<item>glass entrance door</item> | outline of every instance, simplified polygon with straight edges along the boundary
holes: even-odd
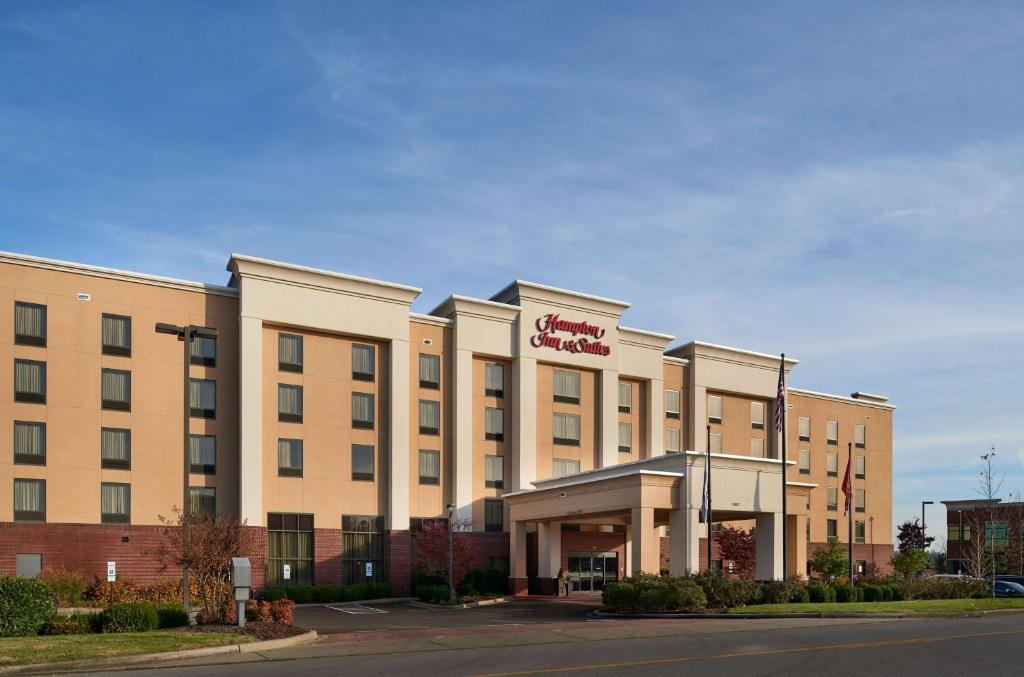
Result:
[[[618,554],[613,552],[602,553],[570,552],[568,560],[570,577],[573,591],[599,591],[603,589],[605,583],[618,581]]]

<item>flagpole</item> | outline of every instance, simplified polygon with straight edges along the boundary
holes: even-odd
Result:
[[[713,545],[712,514],[711,481],[711,426],[707,424],[706,456],[707,494],[707,512],[706,516],[707,520],[707,565],[709,573],[712,569],[712,551]]]
[[[786,407],[785,360],[785,354],[782,352],[780,363],[780,379],[782,383],[782,407],[781,430],[782,439],[781,448],[782,505],[782,580],[787,579],[788,557],[788,537],[787,524],[788,520],[787,501],[787,446],[786,423],[787,416]]]
[[[848,466],[847,466],[845,482],[851,483],[843,488],[851,492],[845,496],[846,502],[848,518],[849,552],[849,584],[853,586],[854,576],[854,563],[853,544],[854,540],[853,527],[853,508],[851,496],[852,496],[852,482],[850,482],[850,473],[852,466],[852,442],[848,442]]]

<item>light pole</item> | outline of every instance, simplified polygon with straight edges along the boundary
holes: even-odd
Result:
[[[922,530],[924,533],[926,528],[925,515],[925,505],[929,505],[934,503],[934,501],[922,501],[922,515],[921,520]]]
[[[186,613],[190,613],[190,586],[188,566],[190,512],[189,487],[190,461],[189,438],[190,400],[190,374],[189,369],[191,353],[191,343],[196,338],[217,338],[217,329],[191,325],[182,326],[166,323],[156,323],[155,328],[157,333],[176,335],[183,344],[184,349],[183,368],[183,496],[182,519],[182,563],[183,607]]]
[[[449,590],[449,602],[454,604],[455,598],[453,562],[453,526],[454,506],[451,504],[447,504],[448,524],[448,568]]]

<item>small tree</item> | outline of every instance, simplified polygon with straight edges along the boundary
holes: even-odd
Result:
[[[414,563],[423,573],[447,578],[449,567],[449,534],[446,520],[425,523],[422,530],[415,535],[415,558]],[[468,520],[453,520],[452,544],[453,580],[455,585],[459,585],[476,564],[478,556],[478,546],[470,534],[471,524]]]
[[[249,550],[249,538],[243,528],[244,524],[231,517],[220,514],[213,516],[191,511],[188,518],[190,530],[188,548],[183,546],[183,529],[186,519],[179,509],[174,508],[175,520],[158,516],[164,527],[163,533],[164,539],[157,547],[153,553],[161,563],[161,572],[173,566],[179,569],[187,565],[206,619],[223,621],[225,613],[230,607],[232,589],[230,583],[231,558]]]
[[[754,530],[748,531],[722,525],[715,534],[715,541],[718,545],[722,559],[734,561],[737,574],[743,576],[753,576],[756,559],[756,540]]]
[[[988,574],[987,567],[988,558],[984,536],[984,526],[982,521],[972,516],[964,526],[970,531],[970,539],[959,543],[961,573],[976,578],[983,578]]]
[[[898,551],[902,553],[912,550],[918,550],[927,551],[930,546],[934,541],[934,537],[928,537],[925,532],[926,531],[916,519],[913,522],[907,521],[899,525],[897,538],[898,542]]]
[[[927,551],[919,549],[909,549],[905,551],[898,552],[891,558],[890,563],[895,571],[907,579],[919,574],[927,568],[929,559]]]
[[[848,571],[849,565],[848,553],[844,549],[837,539],[830,539],[827,547],[818,547],[812,556],[811,561],[813,570],[820,573],[829,583]]]

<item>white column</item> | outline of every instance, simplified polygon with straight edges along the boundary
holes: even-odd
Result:
[[[599,449],[600,467],[609,467],[618,463],[618,371],[606,370],[601,370],[599,378],[600,395],[599,399],[600,413],[600,444]]]
[[[515,399],[514,426],[516,437],[514,471],[511,476],[508,491],[515,491],[533,489],[531,482],[537,479],[536,462],[536,425],[537,421],[536,384],[537,365],[535,358],[519,356],[515,361],[512,369],[513,375]]]
[[[686,450],[707,451],[707,395],[705,386],[695,385],[687,395],[689,415],[688,425],[684,425],[687,441]]]
[[[389,493],[388,528],[396,530],[409,530],[409,495],[410,491],[409,476],[410,454],[409,446],[410,434],[410,391],[409,387],[410,375],[409,353],[410,347],[408,341],[395,339],[390,343],[389,359],[389,448]]]
[[[239,331],[239,396],[239,519],[251,526],[261,526],[265,524],[262,506],[262,395],[262,320],[258,318],[241,316]]]
[[[526,561],[527,545],[527,536],[526,523],[521,521],[516,522],[510,522],[509,526],[510,546],[510,572],[509,577],[515,579],[527,579],[527,565]]]
[[[702,526],[699,521],[699,510],[694,508],[678,508],[670,511],[669,520],[670,560],[669,565],[670,575],[679,576],[688,572],[697,573],[700,569],[700,539]]]
[[[665,410],[664,393],[664,381],[660,379],[651,379],[645,384],[646,396],[646,408],[645,421],[648,452],[651,457],[665,454],[664,443],[664,414]],[[685,440],[680,439],[681,445],[685,447]]]
[[[660,564],[659,560],[660,546],[658,535],[654,522],[654,509],[641,507],[631,509],[631,545],[632,551],[630,576],[642,573],[658,574],[660,570]]]
[[[782,556],[782,516],[778,513],[759,513],[756,518],[756,568],[755,577],[760,580],[784,579]]]
[[[458,520],[472,521],[473,493],[473,375],[473,352],[459,348],[455,352],[454,377],[454,415],[452,419],[454,427],[454,447],[452,455],[453,467],[451,472],[454,503]]]
[[[538,578],[556,578],[561,567],[561,522],[548,522],[546,523],[538,523],[537,527],[538,549]]]

